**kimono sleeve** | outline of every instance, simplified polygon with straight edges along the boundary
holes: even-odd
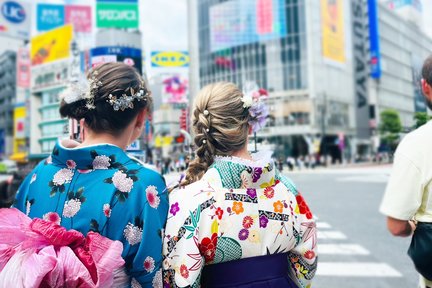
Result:
[[[168,199],[165,182],[162,177],[157,173],[152,171],[147,174],[145,179],[143,179],[143,187],[144,191],[140,191],[142,198],[133,199],[138,202],[136,207],[142,207],[142,203],[145,202],[142,211],[141,216],[136,218],[135,223],[129,223],[124,230],[124,235],[127,241],[124,244],[124,251],[122,256],[126,259],[126,263],[132,263],[126,266],[126,273],[131,277],[132,287],[162,287],[162,238],[168,210]],[[140,229],[137,227],[142,227],[142,238],[140,242],[135,254],[130,258],[128,254],[130,250],[134,248],[135,238],[136,232]]]
[[[34,180],[35,179],[38,172],[40,171],[44,161],[42,161],[25,177],[23,181],[19,187],[15,196],[15,200],[12,206],[12,207],[16,208],[24,213],[28,215],[27,206],[28,206],[27,201],[30,185]]]
[[[163,250],[164,258],[163,266],[164,274],[164,285],[171,287],[200,287],[200,276],[205,263],[204,258],[200,253],[199,242],[200,221],[204,216],[201,212],[200,203],[203,201],[192,201],[196,199],[180,196],[187,194],[195,194],[193,189],[187,187],[173,191],[170,195],[170,213],[166,225]],[[181,201],[183,198],[188,201]]]
[[[312,278],[314,277],[317,267],[317,235],[316,224],[312,214],[306,202],[301,194],[297,191],[295,191],[295,200],[297,203],[297,207],[295,212],[297,217],[294,227],[294,235],[297,239],[297,244],[293,249],[288,252],[288,256],[291,268],[289,272],[290,277],[297,283],[298,287],[305,288],[310,287]]]

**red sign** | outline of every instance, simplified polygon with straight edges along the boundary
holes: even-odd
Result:
[[[30,52],[28,49],[24,48],[19,48],[19,49],[17,53],[17,86],[21,88],[30,88]]]
[[[65,18],[67,24],[72,24],[75,32],[82,33],[91,33],[92,29],[92,11],[90,6],[67,5],[65,8]]]
[[[258,34],[262,35],[263,34],[269,34],[273,33],[273,21],[274,23],[273,14],[273,0],[258,0],[257,3],[257,18],[256,22],[257,26],[257,30]]]

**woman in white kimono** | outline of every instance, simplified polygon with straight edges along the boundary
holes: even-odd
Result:
[[[195,100],[192,119],[195,135],[196,157],[189,165],[185,179],[169,196],[170,207],[164,239],[164,279],[165,287],[310,287],[317,266],[316,243],[317,239],[315,222],[305,201],[292,182],[284,176],[276,169],[270,153],[261,152],[252,155],[247,151],[248,136],[263,124],[267,114],[265,107],[257,98],[257,92],[242,93],[233,83],[223,82],[205,86]]]

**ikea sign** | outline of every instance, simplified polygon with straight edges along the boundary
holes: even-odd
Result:
[[[189,66],[190,56],[189,58],[189,53],[184,51],[153,51],[151,54],[151,66],[154,67],[187,67]]]

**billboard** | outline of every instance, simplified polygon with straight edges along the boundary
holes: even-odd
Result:
[[[30,88],[30,84],[31,80],[30,75],[31,71],[30,70],[30,51],[26,48],[19,48],[17,52],[17,67],[16,78],[17,76],[16,84],[17,82],[17,87],[24,88]]]
[[[119,46],[108,46],[106,47],[100,47],[94,48],[90,50],[90,58],[91,66],[94,67],[99,65],[103,63],[112,62],[123,62],[129,65],[135,67],[142,74],[142,53],[141,49],[132,48]]]
[[[322,54],[325,59],[339,63],[345,63],[346,60],[345,49],[344,12],[343,4],[344,0],[321,0],[321,17],[322,39]]]
[[[138,4],[134,3],[115,3],[97,2],[97,20],[96,20],[98,28],[138,28],[139,24],[139,19]]]
[[[37,31],[47,31],[65,25],[65,13],[63,5],[46,4],[37,4]]]
[[[58,28],[32,38],[31,43],[31,65],[37,65],[42,64],[54,61],[60,59],[64,58],[69,57],[70,53],[70,45],[73,36],[72,25],[67,25],[62,27]]]
[[[30,38],[31,24],[31,3],[23,1],[17,0],[12,1],[4,0],[0,0],[0,35],[8,37],[17,38],[26,40]]]
[[[75,32],[82,33],[91,33],[92,29],[92,9],[90,6],[68,5],[65,8],[65,20],[67,24],[72,24]]]
[[[19,139],[26,138],[25,124],[26,120],[26,109],[25,105],[21,105],[14,108],[14,137],[15,139]]]
[[[371,77],[376,79],[381,77],[381,62],[380,51],[379,40],[378,17],[378,9],[376,0],[368,0],[368,9],[369,27],[370,59]]]
[[[190,56],[189,58],[189,53],[185,51],[152,51],[151,54],[151,66],[154,67],[187,67],[189,66]]]
[[[280,38],[287,34],[285,8],[284,10],[285,0],[233,0],[214,5],[210,9],[210,47],[212,52],[246,44]]]
[[[422,5],[421,0],[390,0],[388,1],[387,2],[387,6],[391,9],[398,9],[407,6],[411,6],[418,10],[420,12],[422,12],[423,8]]]

